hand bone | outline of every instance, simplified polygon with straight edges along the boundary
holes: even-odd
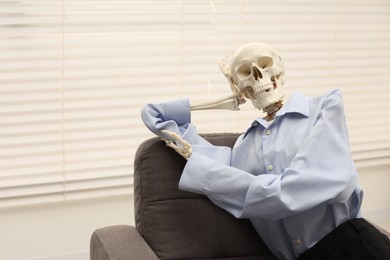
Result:
[[[162,133],[168,136],[174,140],[169,140],[163,139],[166,143],[167,146],[173,149],[182,156],[186,159],[188,160],[189,158],[192,154],[192,147],[190,143],[189,143],[178,135],[177,133],[171,131],[165,130],[161,130]],[[175,144],[178,143],[179,145]]]

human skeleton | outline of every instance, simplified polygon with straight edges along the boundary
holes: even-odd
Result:
[[[196,129],[190,122],[190,113],[187,99],[164,103],[146,105],[141,115],[147,127],[166,141],[167,145],[188,160],[177,187],[181,190],[207,196],[213,203],[230,213],[235,217],[249,219],[258,233],[277,258],[284,259],[296,259],[302,255],[304,259],[314,259],[345,255],[349,259],[351,249],[359,248],[372,259],[389,259],[389,240],[378,243],[373,239],[366,247],[359,243],[369,234],[380,239],[384,237],[362,219],[360,210],[363,193],[358,183],[357,172],[350,151],[341,92],[336,89],[314,99],[299,93],[294,93],[284,109],[278,113],[278,121],[272,122],[283,105],[284,66],[278,53],[268,45],[261,43],[250,43],[243,46],[222,60],[220,67],[229,82],[232,92],[228,97],[205,103],[190,105],[190,110],[217,109],[239,110],[239,106],[249,99],[255,108],[261,110],[267,115],[262,119],[256,119],[244,134],[239,137],[233,148],[213,146],[198,136]],[[339,239],[350,241],[339,246]],[[377,250],[374,245],[384,245]],[[355,223],[360,223],[358,229]]]
[[[253,42],[242,46],[222,60],[219,65],[221,70],[226,77],[233,93],[225,98],[197,104],[191,105],[191,111],[210,109],[218,109],[239,110],[239,105],[246,103],[246,98],[251,100],[254,107],[266,113],[265,119],[268,121],[273,120],[276,113],[283,105],[283,98],[284,94],[283,90],[285,71],[281,58],[278,52],[270,46],[266,44],[258,42]],[[172,138],[172,140],[165,140],[166,144],[187,159],[192,155],[192,145],[175,133],[167,130],[162,130],[162,133]]]

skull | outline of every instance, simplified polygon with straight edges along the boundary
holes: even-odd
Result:
[[[283,89],[285,69],[279,54],[276,50],[266,44],[258,42],[244,44],[229,57],[229,73],[225,74],[228,78],[229,82],[236,88],[236,91],[242,94],[247,98],[251,100],[254,107],[259,109],[263,109],[281,100],[284,96]]]

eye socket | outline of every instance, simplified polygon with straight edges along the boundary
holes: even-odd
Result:
[[[271,57],[259,57],[257,60],[257,65],[261,68],[266,69],[264,68],[269,68],[273,66],[273,61]]]
[[[246,63],[237,68],[236,71],[237,77],[241,80],[243,80],[247,78],[252,72],[252,64],[250,63]],[[262,56],[264,57],[259,57],[256,61],[257,66],[260,68],[264,69],[269,68],[273,66],[273,59],[270,57]]]
[[[251,73],[251,68],[250,64],[245,64],[241,66],[236,70],[237,77],[241,80],[247,78]]]

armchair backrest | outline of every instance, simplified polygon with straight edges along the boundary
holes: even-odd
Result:
[[[213,204],[207,197],[179,190],[178,183],[186,160],[170,148],[166,147],[165,143],[156,137],[145,141],[139,147],[136,154],[134,168],[134,184],[135,218],[136,227],[141,234],[160,259],[240,259],[244,260],[255,259],[275,259],[253,228],[248,219],[237,219],[222,209]],[[240,134],[227,133],[202,135],[212,144],[232,147]]]

